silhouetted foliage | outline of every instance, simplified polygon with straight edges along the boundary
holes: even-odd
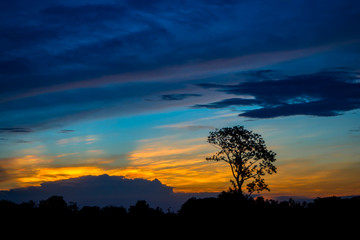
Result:
[[[208,137],[208,142],[213,145],[219,148],[220,151],[210,157],[207,157],[206,160],[219,161],[224,161],[230,165],[232,174],[234,178],[231,182],[233,186],[232,191],[240,192],[243,195],[245,195],[242,189],[243,183],[247,183],[246,188],[249,196],[254,192],[260,192],[264,190],[269,190],[268,186],[264,181],[263,177],[265,173],[270,174],[276,173],[276,168],[273,164],[276,160],[275,158],[276,154],[272,151],[268,150],[263,139],[260,135],[246,129],[242,126],[233,126],[235,127],[218,129],[210,133]]]
[[[52,211],[52,210],[59,211],[65,211],[63,210],[67,209],[67,204],[65,200],[64,200],[62,196],[53,196],[45,200],[41,200],[39,204],[39,209],[44,209]]]
[[[162,209],[158,207],[155,209],[151,208],[145,200],[139,200],[134,206],[130,206],[129,209],[129,216],[133,219],[158,219],[164,216],[165,214]]]
[[[225,228],[229,227],[230,221],[236,227],[250,231],[270,231],[275,227],[289,228],[300,227],[311,227],[326,223],[330,226],[346,222],[348,227],[355,225],[356,221],[351,220],[360,213],[360,197],[343,198],[337,197],[317,198],[312,202],[297,202],[292,199],[285,201],[278,201],[261,197],[246,197],[236,191],[228,191],[220,193],[218,197],[206,198],[191,198],[184,202],[180,210],[176,213],[165,212],[159,208],[151,208],[147,202],[143,200],[138,201],[127,209],[123,207],[109,206],[101,208],[97,206],[83,206],[80,210],[75,203],[66,203],[62,197],[54,196],[36,203],[31,201],[18,204],[5,200],[0,200],[0,216],[13,226],[38,226],[70,232],[76,230],[85,232],[90,235],[102,229],[115,229],[122,228],[126,230],[138,231],[140,229],[157,233],[156,229],[160,226],[168,229],[179,230],[184,228],[195,229],[200,226],[199,223],[205,223],[212,224],[216,222]]]
[[[79,215],[82,217],[88,218],[89,217],[99,217],[101,213],[101,211],[100,207],[96,206],[85,206],[79,211]]]
[[[102,208],[102,215],[106,218],[116,219],[125,218],[127,214],[127,210],[123,207],[109,206]]]

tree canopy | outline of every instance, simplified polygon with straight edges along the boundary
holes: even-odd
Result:
[[[276,160],[276,153],[267,149],[265,142],[260,135],[246,129],[242,126],[233,126],[235,127],[218,129],[210,133],[208,137],[208,142],[218,148],[220,150],[212,156],[206,158],[206,160],[219,161],[224,161],[230,165],[232,174],[234,178],[231,182],[233,186],[232,190],[241,193],[241,195],[246,195],[242,188],[245,182],[249,196],[254,192],[259,192],[265,190],[270,190],[265,182],[263,177],[266,173],[271,174],[276,173],[277,168],[273,164]]]

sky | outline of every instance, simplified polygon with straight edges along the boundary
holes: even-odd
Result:
[[[134,0],[81,0],[75,1],[1,0],[0,8],[0,190],[25,189],[42,186],[50,187],[71,179],[82,179],[74,182],[84,182],[92,176],[111,176],[118,180],[134,179],[159,183],[177,193],[222,192],[230,187],[231,170],[225,163],[205,161],[216,149],[205,141],[211,130],[240,125],[261,135],[270,149],[277,153],[277,174],[265,177],[271,191],[262,194],[269,197],[289,196],[310,197],[360,195],[360,2],[356,0],[302,0],[286,1],[244,0],[154,1]]]

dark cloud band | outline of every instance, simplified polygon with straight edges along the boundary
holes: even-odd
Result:
[[[168,101],[172,101],[183,100],[186,98],[191,97],[199,97],[203,95],[199,94],[165,94],[167,95],[162,95],[162,100]]]
[[[33,132],[33,129],[28,128],[16,127],[11,127],[7,128],[0,128],[0,133],[4,132],[13,133],[26,133]]]
[[[239,116],[255,118],[272,118],[284,116],[301,115],[326,116],[334,116],[342,114],[344,112],[360,108],[360,85],[356,73],[349,71],[324,71],[312,74],[300,75],[288,77],[280,80],[272,81],[267,80],[265,81],[247,82],[236,85],[199,84],[200,87],[207,88],[214,88],[224,93],[239,95],[250,95],[255,99],[231,98],[212,103],[192,106],[196,108],[208,108],[213,109],[234,106],[256,106],[257,109],[247,110]]]

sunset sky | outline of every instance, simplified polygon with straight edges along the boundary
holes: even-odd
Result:
[[[265,178],[271,191],[262,193],[268,196],[301,196],[308,197],[360,195],[360,2],[356,0],[277,0],[273,1],[259,0],[190,0],[181,1],[157,0],[61,0],[0,0],[0,190],[34,186],[47,182],[92,175],[122,176],[129,178],[157,179],[163,184],[173,187],[174,192],[219,192],[230,188],[231,170],[225,163],[209,162],[204,159],[218,150],[206,142],[209,132],[219,128],[240,125],[262,135],[269,149],[277,153],[277,174]]]

